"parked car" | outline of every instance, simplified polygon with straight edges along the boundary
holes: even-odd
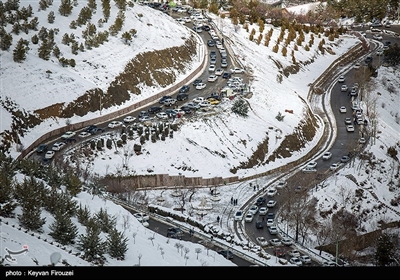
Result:
[[[54,151],[58,151],[62,149],[66,144],[65,142],[57,142],[53,144],[52,149]]]
[[[196,85],[196,89],[199,90],[203,89],[207,86],[206,85],[205,83],[200,83]]]
[[[190,96],[186,93],[179,93],[176,98],[177,101],[183,101],[189,98],[187,97]]]
[[[219,100],[212,97],[208,97],[207,100],[210,104],[211,105],[217,105],[221,102]]]
[[[317,171],[317,169],[315,168],[306,167],[302,169],[302,172],[305,173],[313,173]]]
[[[266,246],[270,245],[269,244],[269,242],[264,238],[266,237],[259,236],[261,237],[256,237],[256,240],[259,245],[263,247]]]
[[[190,102],[186,104],[186,106],[193,110],[196,110],[200,108],[200,107],[197,103],[191,102]]]
[[[231,73],[229,72],[224,72],[222,76],[222,78],[227,79],[229,79],[231,77]]]
[[[122,120],[126,123],[130,123],[135,121],[137,119],[133,116],[129,115],[130,116],[127,116]]]
[[[186,85],[184,85],[180,88],[179,93],[186,93],[190,90],[190,86]]]
[[[348,156],[342,156],[340,161],[343,163],[345,163],[349,161],[350,161],[350,157]]]
[[[347,111],[346,107],[345,106],[341,106],[339,110],[341,114],[342,113],[346,113]]]
[[[267,207],[260,207],[259,211],[259,215],[261,216],[265,216],[266,215],[268,211]]]
[[[183,235],[183,231],[180,228],[176,227],[171,227],[173,228],[168,228],[167,233],[167,237],[178,239],[182,239]]]
[[[198,104],[206,100],[204,97],[199,96],[197,97],[192,100],[193,102]]]
[[[48,150],[45,154],[45,156],[44,154],[45,159],[52,159],[54,157],[55,153],[56,152],[52,150]]]
[[[143,116],[138,118],[139,122],[145,122],[153,120],[153,117],[146,115]]]
[[[277,189],[282,189],[287,186],[287,182],[283,180],[280,180],[276,186]]]
[[[268,197],[272,197],[276,195],[277,193],[277,189],[272,187],[268,189],[266,194]]]
[[[268,212],[267,215],[267,217],[265,218],[270,219],[274,219],[275,218],[275,214],[272,212]]]
[[[272,238],[274,239],[270,239],[269,242],[272,246],[281,246],[282,244],[280,239],[278,238]]]
[[[340,169],[341,163],[334,163],[332,164],[331,165],[329,169],[332,171],[336,171],[339,167]]]
[[[332,153],[330,152],[325,152],[322,157],[323,160],[328,160],[332,157]]]
[[[299,257],[293,257],[289,259],[289,261],[290,263],[295,265],[298,266],[302,266],[302,262]]]
[[[141,212],[139,212],[132,215],[139,221],[148,221],[150,218],[148,214]]]
[[[215,45],[215,44],[214,40],[211,40],[211,39],[207,41],[207,45],[210,47],[214,47]]]
[[[187,107],[189,106],[184,105],[179,108],[183,111],[184,111],[184,114],[187,115],[192,113],[191,108]]]
[[[267,207],[269,208],[273,208],[276,204],[277,202],[274,200],[269,200],[267,203]]]
[[[256,201],[256,205],[259,206],[265,203],[266,201],[265,197],[258,197]]]
[[[241,74],[245,72],[246,71],[242,68],[235,67],[237,68],[234,68],[230,70],[232,73]]]
[[[78,137],[83,138],[85,138],[91,135],[91,133],[84,131],[80,132],[78,135]]]
[[[215,82],[217,80],[218,76],[214,74],[210,75],[208,78],[208,82]]]
[[[213,64],[209,65],[208,71],[210,72],[214,72],[216,68],[217,67]]]
[[[159,104],[164,104],[165,101],[172,98],[171,96],[166,96],[168,95],[161,97],[159,101]]]
[[[48,149],[48,145],[46,144],[41,144],[37,147],[36,152],[40,154],[41,153],[43,153],[47,151]]]
[[[345,82],[345,78],[342,74],[340,77],[339,75],[338,82],[341,83]]]
[[[169,106],[167,107],[174,105],[177,101],[178,100],[174,98],[170,98],[170,99],[165,100],[163,104],[166,106]],[[161,109],[156,108],[159,106],[155,106],[155,108],[154,107],[153,110],[155,109],[156,110],[156,113],[160,111],[161,110],[163,109],[159,108]],[[150,113],[153,113],[150,110],[151,108],[152,110],[152,106],[149,110],[149,114]]]
[[[64,133],[61,137],[61,139],[65,139],[63,140],[69,139],[75,136],[76,134],[76,133],[72,131],[68,131]]]
[[[306,167],[312,168],[316,168],[317,164],[317,162],[316,161],[312,161],[308,163]]]
[[[257,205],[253,205],[249,208],[248,212],[254,215],[258,212],[258,206]]]
[[[302,255],[299,257],[303,264],[311,264],[312,262],[311,258],[309,256],[305,255]]]
[[[254,215],[250,213],[247,213],[245,217],[245,222],[252,222],[254,218]]]
[[[280,258],[285,256],[286,254],[285,250],[281,247],[275,247],[273,251],[275,256]]]
[[[346,125],[347,124],[351,124],[352,123],[352,119],[350,117],[346,117],[344,121]]]
[[[293,240],[287,237],[285,237],[281,239],[281,242],[283,245],[290,246],[293,244]]]
[[[267,219],[266,224],[267,227],[270,227],[274,225],[274,219]]]
[[[240,210],[236,212],[234,218],[235,221],[240,221],[244,218],[243,217],[244,214],[242,210]]]
[[[226,258],[229,259],[233,259],[234,257],[233,253],[231,252],[233,251],[227,250],[221,250],[217,252],[219,253],[217,254],[220,254]]]
[[[366,138],[362,137],[359,139],[359,143],[361,144],[365,144],[366,142]]]
[[[175,111],[172,109],[166,109],[165,112],[168,116],[169,117],[176,117],[176,111]]]
[[[216,76],[221,76],[223,74],[224,70],[220,68],[217,68],[214,73],[215,73]]]
[[[279,234],[278,233],[278,231],[276,226],[270,226],[268,229],[270,234],[273,235]]]
[[[109,123],[108,126],[110,128],[116,128],[122,125],[122,122],[120,121],[113,121]]]
[[[291,250],[287,253],[291,256],[294,257],[300,257],[300,255],[301,255],[299,251],[295,249]]]
[[[168,114],[165,112],[160,112],[156,114],[156,117],[160,119],[168,119]]]

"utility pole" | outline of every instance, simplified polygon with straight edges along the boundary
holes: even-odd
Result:
[[[338,235],[336,235],[336,259],[335,257],[336,261],[336,267],[338,264]]]

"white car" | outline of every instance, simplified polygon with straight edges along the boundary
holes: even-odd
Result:
[[[289,261],[290,263],[295,265],[298,266],[302,266],[302,262],[299,257],[293,257],[289,259]]]
[[[142,116],[138,118],[139,122],[145,122],[153,120],[153,117],[152,117],[145,115],[143,116]]]
[[[211,106],[211,103],[207,100],[205,100],[201,102],[199,104],[200,107],[207,107]]]
[[[108,126],[110,128],[114,128],[118,127],[122,125],[122,122],[120,121],[113,121],[109,123]]]
[[[332,171],[336,171],[339,167],[340,169],[341,163],[334,163],[332,164],[331,165],[329,169]]]
[[[281,243],[286,246],[291,246],[293,244],[293,240],[287,237],[285,237],[281,239]]]
[[[302,169],[302,172],[305,173],[313,173],[317,171],[317,169],[315,168],[306,167]]]
[[[278,231],[276,226],[270,226],[268,229],[270,234],[273,235],[279,234],[278,233]]]
[[[375,35],[373,35],[373,39],[378,40],[383,40],[383,37],[381,35],[377,34]]]
[[[257,243],[261,246],[268,246],[269,242],[264,238],[266,237],[256,237],[256,239]]]
[[[281,240],[277,238],[272,238],[274,239],[269,240],[269,243],[273,246],[280,246],[281,244]]]
[[[339,75],[338,82],[341,83],[345,82],[345,78],[342,74],[340,77]]]
[[[182,116],[185,115],[185,111],[179,108],[175,109],[172,110],[174,111],[176,116],[178,115],[178,114]]]
[[[348,86],[346,85],[342,85],[341,88],[341,92],[347,92],[348,90]]]
[[[236,67],[236,68],[231,69],[231,73],[241,74],[245,72],[245,70],[241,68]]]
[[[312,161],[308,163],[306,167],[312,168],[316,168],[317,164],[317,162],[316,161]]]
[[[277,193],[277,189],[275,188],[272,188],[268,189],[268,190],[266,195],[270,197],[272,197],[276,195]]]
[[[291,250],[287,253],[291,256],[294,257],[300,257],[300,255],[301,255],[299,251],[295,249]]]
[[[282,189],[287,186],[287,182],[283,180],[280,180],[276,186],[276,188],[281,189]]]
[[[46,159],[52,159],[54,157],[55,153],[55,151],[51,150],[49,151],[47,151],[44,156]]]
[[[236,212],[234,218],[235,221],[240,221],[244,218],[243,217],[244,214],[242,210],[240,210]]]
[[[185,105],[190,108],[191,109],[192,109],[196,110],[200,108],[200,107],[197,103],[193,102],[190,102]]]
[[[260,207],[259,211],[259,215],[262,216],[268,215],[267,214],[268,210],[267,207]]]
[[[354,132],[355,130],[354,126],[352,125],[347,125],[346,128],[347,132]]]
[[[78,137],[83,138],[85,138],[91,135],[89,132],[83,131],[79,133],[78,136]]]
[[[309,256],[305,255],[302,255],[299,257],[303,264],[311,264],[312,262],[311,258]]]
[[[276,204],[277,202],[274,200],[269,200],[266,205],[268,208],[273,208]]]
[[[130,123],[136,120],[136,118],[132,116],[127,116],[122,120],[126,123]]]
[[[160,112],[156,114],[156,117],[160,119],[168,119],[168,114],[164,112]]]
[[[208,82],[215,82],[217,80],[218,76],[214,74],[210,75],[208,78]]]
[[[72,131],[68,131],[64,133],[61,137],[61,138],[65,140],[68,139],[69,139],[75,136],[76,134],[76,133]]]
[[[356,62],[358,63],[355,63],[353,67],[356,69],[359,69],[361,65],[359,64],[361,63]]]
[[[216,68],[217,67],[213,64],[211,64],[208,69],[209,72],[214,72]]]
[[[339,110],[341,114],[342,113],[346,113],[347,111],[346,107],[345,106],[341,106]]]
[[[365,144],[366,143],[366,139],[363,137],[362,136],[359,140],[360,145],[361,144]]]
[[[332,157],[332,153],[330,152],[325,152],[322,157],[323,160],[328,160]]]
[[[137,220],[141,222],[144,221],[148,221],[150,219],[149,215],[145,214],[147,213],[140,212],[138,213],[133,214],[133,215]]]
[[[215,71],[215,75],[220,76],[223,74],[224,70],[220,68],[217,68]]]
[[[206,85],[205,83],[200,83],[196,85],[196,89],[199,90],[203,89],[207,86]]]
[[[247,213],[245,217],[245,222],[252,222],[254,218],[254,215],[250,213]]]
[[[200,103],[206,100],[204,97],[199,97],[201,96],[194,98],[192,101],[195,103]]]
[[[65,142],[57,142],[53,144],[52,149],[54,151],[58,151],[62,149],[66,144]]]
[[[258,212],[258,206],[256,205],[252,205],[248,211],[250,213],[254,215]]]
[[[272,219],[267,219],[266,223],[267,227],[273,226],[274,224],[274,220]]]

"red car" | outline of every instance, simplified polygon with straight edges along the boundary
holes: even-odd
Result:
[[[284,249],[280,247],[276,247],[275,249],[274,247],[274,252],[275,256],[280,257],[284,257],[285,255],[286,254]]]

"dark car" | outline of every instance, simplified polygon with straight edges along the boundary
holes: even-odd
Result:
[[[274,255],[278,257],[284,257],[286,253],[285,254],[285,250],[281,247],[275,247],[274,250]]]
[[[182,101],[188,99],[188,94],[184,93],[179,93],[181,94],[178,94],[176,98],[178,101]]]
[[[256,202],[256,205],[260,206],[261,205],[265,203],[266,201],[265,197],[259,197]]]
[[[221,98],[221,95],[219,93],[215,92],[214,92],[206,99],[211,98],[213,98],[219,100],[220,102]]]
[[[173,109],[166,109],[165,112],[168,116],[169,117],[176,117],[177,114],[175,110]]]
[[[262,221],[257,221],[255,225],[257,229],[263,229],[264,225],[263,225]]]
[[[149,114],[155,114],[162,111],[162,108],[158,106],[151,106],[148,110]]]
[[[164,104],[164,101],[168,100],[166,99],[170,99],[173,97],[169,96],[164,96],[159,100],[159,104]]]
[[[169,228],[167,232],[167,237],[178,239],[182,239],[183,233],[183,231],[179,228],[175,227],[173,228]]]
[[[210,53],[210,58],[216,58],[217,56],[216,51],[215,50],[211,50]]]
[[[47,151],[48,149],[48,145],[44,144],[41,144],[37,147],[36,152],[39,153],[43,153]]]
[[[104,132],[104,129],[102,128],[100,128],[95,125],[92,125],[88,126],[85,130],[85,131],[90,133],[92,134],[96,134],[98,132]]]
[[[209,47],[214,47],[215,46],[215,42],[213,40],[209,40],[208,39],[207,44]]]
[[[190,90],[190,86],[186,85],[185,85],[181,87],[179,91],[179,93],[186,93]]]
[[[193,82],[193,86],[196,86],[200,83],[202,83],[202,80],[201,79],[197,79]]]
[[[149,116],[149,112],[147,111],[140,111],[138,117],[139,118],[146,116]]]
[[[228,250],[221,250],[217,252],[219,253],[217,254],[220,254],[226,258],[229,259],[233,259],[234,255],[233,255],[232,251]]]
[[[86,127],[84,131],[87,132],[92,133],[90,132],[98,127],[95,125],[88,125],[90,126]]]
[[[202,28],[204,31],[209,31],[210,30],[210,26],[206,25],[203,25]]]
[[[373,57],[369,56],[365,59],[365,63],[367,64],[371,63],[373,59],[371,58]]]
[[[231,78],[231,73],[229,72],[224,72],[222,76],[222,78],[227,79]]]
[[[275,213],[269,212],[267,214],[267,219],[274,219],[275,215],[273,214]]]
[[[183,105],[185,106],[183,106],[179,109],[182,109],[185,113],[185,115],[190,114],[191,114],[191,108],[188,108],[190,107]]]

